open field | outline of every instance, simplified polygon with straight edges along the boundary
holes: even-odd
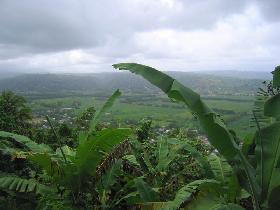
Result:
[[[192,115],[184,105],[173,103],[168,99],[162,95],[151,95],[143,94],[133,95],[123,94],[123,95],[118,102],[114,104],[111,112],[107,114],[104,120],[108,122],[115,121],[120,124],[137,124],[138,121],[144,118],[148,118],[153,120],[155,126],[176,127],[197,128],[198,123],[194,116]],[[217,97],[210,97],[208,96],[204,98],[207,104],[222,116],[229,127],[239,131],[239,135],[244,136],[248,131],[248,125],[251,115],[250,111],[253,107],[254,97],[244,97],[240,96],[230,97],[225,96]],[[74,115],[77,116],[86,108],[92,106],[96,107],[98,109],[104,102],[104,98],[96,96],[85,96],[83,97],[76,96],[72,97],[43,99],[38,99],[29,101],[34,112],[34,114],[43,113],[47,113],[46,111],[55,107],[68,108],[73,108]],[[79,107],[73,106],[78,103]]]

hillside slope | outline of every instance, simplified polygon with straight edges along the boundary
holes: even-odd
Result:
[[[114,72],[114,73],[82,74],[26,74],[0,80],[0,90],[9,89],[21,93],[29,95],[35,94],[84,94],[109,93],[118,88],[125,92],[142,93],[144,92],[157,93],[158,89],[154,87],[138,76],[127,73]],[[256,79],[243,79],[231,77],[225,77],[199,73],[181,72],[169,72],[169,74],[177,79],[184,84],[192,88],[196,91],[204,95],[250,95],[256,92],[257,88],[261,86],[262,80]]]

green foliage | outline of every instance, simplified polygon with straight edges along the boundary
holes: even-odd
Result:
[[[191,155],[198,163],[201,167],[205,176],[209,178],[213,178],[214,176],[214,174],[212,170],[211,171],[211,166],[207,160],[205,158],[202,152],[198,151],[196,148],[191,145],[187,143],[184,143],[184,147],[183,145],[184,150],[188,151]]]
[[[81,133],[78,146],[74,152],[68,147],[58,149],[56,153],[39,153],[35,154],[30,157],[30,159],[40,165],[48,174],[56,179],[58,183],[74,191],[80,191],[82,186],[85,181],[89,181],[90,177],[95,177],[97,168],[108,153],[110,153],[113,149],[115,147],[125,140],[131,133],[131,129],[127,129],[123,128],[115,129],[108,128],[94,133],[91,130],[86,133]],[[102,107],[103,112],[112,106],[112,102],[116,96],[115,92],[112,97],[108,99],[103,108]],[[100,118],[100,114],[97,120],[95,118],[95,123]]]
[[[21,96],[15,95],[13,92],[9,91],[3,91],[1,95],[0,96],[0,130],[17,133],[18,134],[29,135],[30,133],[30,121],[32,117],[31,113],[31,109],[26,105],[26,103],[25,99]]]
[[[73,201],[77,205],[83,202],[81,196],[90,192],[91,196],[93,196],[95,192],[95,188],[97,179],[96,175],[97,169],[106,156],[118,145],[125,140],[131,133],[131,129],[121,128],[109,128],[99,131],[95,131],[95,126],[91,127],[89,131],[80,136],[79,144],[77,148],[73,149],[65,145],[63,146],[52,124],[50,124],[56,138],[60,145],[61,146],[54,151],[48,146],[44,144],[38,144],[26,137],[15,134],[2,131],[0,132],[0,136],[6,139],[10,139],[21,145],[26,151],[23,156],[41,167],[43,173],[42,176],[46,176],[48,185],[53,186],[57,186],[62,195],[67,195],[67,193],[71,192]],[[37,184],[31,180],[26,181],[20,180],[13,181],[12,186],[5,184],[11,179],[4,179],[2,187],[12,190],[23,190],[24,187],[30,185],[26,192],[33,190],[38,190],[38,192],[43,188],[39,182]],[[101,182],[106,196],[109,192],[109,188],[115,183],[115,179],[117,175],[119,164],[116,164],[109,172],[104,175]],[[109,98],[97,116],[92,120],[93,124],[91,125],[96,125],[102,114],[108,110],[112,105],[115,99],[120,95],[120,91],[116,91],[111,98]],[[56,201],[57,198],[53,197],[54,201],[48,200],[54,205],[58,205]],[[65,129],[59,129],[61,135],[65,134]],[[100,196],[100,203],[105,202],[102,196]],[[46,200],[44,203],[48,203]]]
[[[256,147],[255,152],[256,152],[257,168],[257,179],[260,184],[262,188],[261,201],[265,201],[267,197],[275,187],[280,186],[280,180],[276,181],[274,177],[280,177],[279,168],[279,163],[278,165],[280,154],[280,122],[276,122],[271,125],[260,130],[256,135],[255,139],[256,143]]]
[[[232,174],[232,170],[231,166],[227,163],[225,159],[223,158],[218,157],[217,155],[211,154],[210,156],[209,154],[208,160],[211,166],[211,169],[214,175],[215,179],[219,181],[224,184],[226,183],[228,179],[231,175]]]
[[[97,165],[101,162],[104,153],[109,153],[115,146],[119,144],[123,141],[125,140],[125,138],[131,134],[131,130],[129,129],[119,128],[121,129],[105,129],[99,132],[97,132],[95,136],[88,136],[88,139],[78,146],[75,160],[75,164],[77,167],[79,172],[82,173],[87,173],[93,175],[95,174]]]
[[[152,121],[151,120],[147,120],[143,119],[140,123],[140,125],[136,130],[136,134],[139,141],[144,142],[142,141],[147,140],[150,135]]]
[[[72,130],[66,123],[62,123],[64,124],[61,124],[58,130],[58,135],[63,138],[72,137]]]
[[[53,193],[55,190],[38,182],[37,180],[33,179],[23,179],[19,177],[11,176],[3,176],[5,177],[0,177],[0,188],[2,189],[20,192],[24,193],[28,193],[33,192],[33,193],[43,195]]]
[[[178,190],[175,197],[173,201],[169,202],[166,209],[178,209],[182,204],[187,203],[188,208],[191,209],[202,208],[200,209],[208,208],[212,205],[212,202],[206,202],[205,204],[201,204],[197,201],[201,199],[208,198],[205,200],[216,200],[213,204],[226,206],[231,204],[231,202],[238,202],[241,197],[241,189],[239,185],[236,177],[233,173],[233,171],[229,164],[223,159],[216,155],[212,154],[208,157],[209,164],[205,158],[204,161],[208,163],[200,166],[208,168],[211,172],[207,174],[207,179],[200,180],[196,180],[184,186]],[[209,168],[210,164],[210,169]]]
[[[167,75],[147,66],[133,63],[124,63],[112,65],[116,68],[123,70],[128,70],[134,73],[139,74],[166,93],[172,100],[185,103],[191,111],[195,113],[199,120],[201,125],[206,133],[209,141],[230,164],[232,165],[235,172],[239,177],[241,185],[250,192],[253,198],[255,209],[266,208],[275,208],[271,205],[276,203],[270,200],[271,192],[279,188],[280,184],[275,177],[279,177],[279,164],[280,132],[279,123],[275,122],[267,127],[258,130],[253,141],[256,145],[255,153],[257,161],[256,167],[250,164],[250,159],[245,157],[238,145],[238,141],[235,134],[230,130],[226,126],[216,113],[212,110],[201,100],[199,95],[190,89],[182,85],[176,80]],[[278,93],[267,100],[264,106],[264,116],[273,117],[277,122],[279,119],[279,98],[279,93]],[[280,69],[277,67],[274,72],[273,86],[278,87]],[[215,166],[222,166],[220,160],[219,162],[215,161]],[[224,174],[220,173],[220,178],[224,179]],[[245,183],[248,182],[249,186]],[[248,145],[244,145],[248,148]]]
[[[101,116],[105,114],[113,105],[116,100],[121,96],[121,92],[118,90],[116,90],[113,94],[106,102],[103,106],[94,116],[90,123],[89,132],[90,132],[94,131],[97,124]]]
[[[279,109],[280,105],[280,94],[278,94],[272,97],[267,100],[264,106],[264,115],[268,117],[280,118],[280,113]]]
[[[259,91],[257,93],[254,104],[253,115],[252,119],[253,125],[251,126],[256,128],[265,126],[271,122],[271,118],[264,115],[264,105],[269,97],[269,87],[270,83],[267,88],[268,89],[265,89],[259,88]],[[265,82],[264,82],[265,84],[267,83]]]
[[[141,178],[137,178],[134,180],[135,184],[135,185],[140,196],[142,202],[155,202],[159,200],[159,196],[157,192],[148,184]]]
[[[214,147],[218,149],[219,152],[227,158],[232,160],[238,153],[238,147],[235,142],[233,137],[227,129],[222,121],[215,112],[214,112],[201,100],[199,95],[190,89],[182,85],[176,80],[167,75],[160,72],[150,67],[138,64],[128,63],[130,64],[115,64],[114,67],[123,70],[128,70],[136,74],[139,74],[153,84],[158,87],[164,92],[172,99],[176,101],[185,103],[189,107],[191,111],[195,113],[199,119],[201,124],[205,131],[208,135],[209,140]]]
[[[212,189],[213,191],[216,190],[221,191],[220,186],[218,181],[209,179],[206,179],[202,180],[197,180],[188,184],[180,189],[176,194],[175,198],[173,201],[169,202],[168,207],[167,205],[166,210],[175,210],[179,208],[182,204],[191,200],[194,195],[194,193],[198,191],[201,187]]]
[[[144,185],[150,189],[156,190],[158,198],[153,200],[151,199],[147,201],[140,197],[140,193],[138,188],[134,189],[138,191],[136,191],[127,195],[130,199],[130,203],[140,203],[145,206],[144,202],[150,202],[152,207],[157,201],[165,202],[174,197],[176,190],[181,187],[184,183],[192,181],[192,177],[203,177],[203,175],[210,174],[213,176],[210,166],[201,153],[199,153],[196,149],[186,142],[186,139],[169,138],[165,136],[157,138],[154,143],[148,141],[141,143],[139,140],[131,142],[133,150],[133,155],[126,155],[123,159],[131,166],[136,168],[135,172],[144,183]],[[190,153],[197,157],[197,162],[191,158]],[[191,174],[190,178],[184,173]],[[201,171],[199,166],[201,163]],[[140,170],[141,174],[138,174]],[[134,200],[131,200],[133,196]],[[198,173],[198,175],[194,174]]]
[[[78,117],[76,121],[77,127],[77,129],[81,131],[82,130],[86,131],[88,130],[90,125],[90,121],[94,118],[96,111],[94,107],[92,106],[88,108],[81,114],[82,115]]]
[[[25,147],[30,151],[35,152],[51,152],[52,150],[48,145],[44,144],[38,144],[35,142],[31,140],[27,137],[26,136],[18,135],[16,134],[3,131],[0,131],[0,137],[7,139],[10,139],[20,144]]]
[[[273,74],[273,87],[275,88],[279,88],[280,86],[280,66],[277,66],[274,71]]]
[[[254,209],[279,209],[280,178],[280,115],[279,66],[275,69],[273,82],[266,83],[266,89],[260,89],[253,114],[257,131],[248,135],[242,140],[230,129],[221,117],[221,110],[216,108],[212,109],[207,106],[198,94],[171,77],[147,66],[132,63],[114,65],[115,68],[126,70],[139,74],[166,93],[173,102],[182,102],[184,105],[175,105],[182,109],[186,104],[194,117],[198,119],[210,143],[214,146],[215,150],[205,144],[198,134],[201,131],[193,130],[156,129],[151,126],[151,120],[143,120],[135,130],[135,134],[131,141],[132,128],[113,128],[97,126],[102,116],[107,114],[109,110],[122,93],[118,90],[108,99],[97,113],[93,107],[88,108],[71,126],[63,124],[56,128],[48,119],[51,129],[43,129],[41,133],[32,132],[36,138],[36,143],[27,137],[20,135],[24,125],[20,123],[11,130],[17,134],[5,130],[0,132],[1,178],[0,176],[1,202],[5,197],[18,199],[19,195],[33,196],[39,199],[38,209],[123,209],[127,208],[156,209],[178,209],[183,206],[190,210],[199,209],[243,209],[239,204],[244,205],[241,200],[253,201]],[[5,94],[0,97],[0,111],[5,107],[20,107],[25,106],[25,102],[11,93]],[[0,117],[6,118],[3,122],[12,123],[12,115],[19,116],[15,112],[21,109],[13,108]],[[24,117],[18,117],[20,122],[28,122],[23,108],[20,112]],[[7,175],[14,167],[20,170],[12,170],[13,174]],[[125,98],[132,103],[134,98]],[[11,163],[12,168],[7,167]]]
[[[102,176],[100,180],[97,184],[97,190],[99,198],[99,200],[101,203],[101,207],[104,208],[110,208],[110,205],[107,204],[111,201],[110,200],[111,189],[117,182],[119,177],[122,173],[122,167],[121,169],[122,163],[122,161],[121,160],[117,160],[113,166]]]

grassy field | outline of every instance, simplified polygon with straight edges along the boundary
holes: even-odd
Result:
[[[110,113],[107,113],[104,120],[109,122],[113,120],[117,121],[120,125],[129,124],[137,124],[138,121],[144,118],[148,118],[152,119],[155,126],[175,127],[198,128],[198,124],[195,118],[184,105],[173,103],[163,95],[140,95],[142,94],[134,95],[124,94],[117,103],[115,103]],[[228,126],[238,131],[238,135],[242,137],[251,130],[248,127],[251,116],[251,112],[253,105],[254,97],[234,96],[214,96],[212,97],[208,96],[204,98],[206,103],[217,112],[220,114]],[[46,111],[55,107],[69,107],[78,102],[80,107],[73,110],[77,116],[88,107],[93,105],[98,109],[103,104],[106,97],[94,96],[87,96],[83,97],[75,96],[73,97],[57,98],[32,100],[30,103],[34,113],[41,111],[41,113],[46,113]]]

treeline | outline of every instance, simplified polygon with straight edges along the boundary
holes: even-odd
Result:
[[[37,98],[43,95],[47,97],[63,97],[70,94],[75,95],[108,95],[116,89],[120,89],[125,92],[134,94],[141,93],[160,93],[159,89],[150,84],[142,78],[126,73],[102,73],[98,74],[31,74],[21,75],[14,77],[2,79],[0,81],[0,90],[9,89],[28,96]],[[203,95],[208,95],[212,96],[217,95],[251,95],[255,93],[263,80],[251,79],[244,79],[200,74],[184,72],[171,72],[172,75],[185,85],[191,87],[196,91]]]

